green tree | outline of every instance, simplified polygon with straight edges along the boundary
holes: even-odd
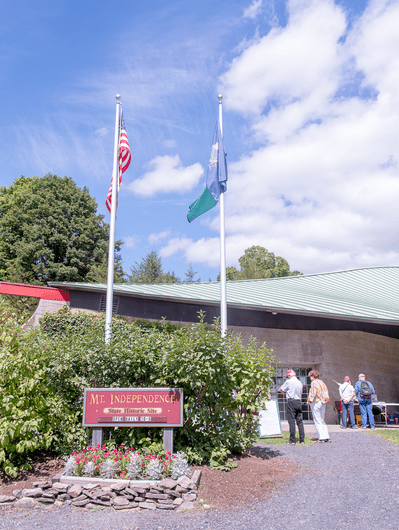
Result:
[[[194,280],[194,276],[198,273],[194,271],[191,263],[190,262],[188,271],[185,274],[186,278],[184,281],[184,283],[199,283],[201,282],[201,278]]]
[[[174,273],[169,271],[165,273],[162,266],[162,262],[156,251],[152,251],[139,263],[135,262],[135,266],[131,267],[131,274],[127,276],[130,283],[145,283],[149,284],[160,283],[179,283],[182,281]]]
[[[87,188],[79,189],[70,177],[63,178],[49,174],[41,178],[20,176],[10,187],[0,187],[0,275],[3,280],[37,284],[44,284],[50,281],[84,281],[93,267],[98,267],[103,261],[108,249],[109,226],[103,222],[104,216],[96,214],[97,203],[90,195]]]
[[[92,266],[90,270],[85,279],[89,282],[98,283],[106,283],[108,276],[108,253],[104,255],[104,256],[101,262]],[[124,243],[120,240],[115,242],[114,261],[114,283],[122,283],[126,282],[126,276],[123,270],[121,253],[120,255],[121,245]]]
[[[271,278],[287,276],[301,275],[300,271],[290,271],[290,267],[287,260],[270,252],[266,248],[259,246],[253,246],[245,250],[244,255],[239,258],[240,270],[234,267],[226,267],[226,276],[227,280],[239,280],[254,279]],[[220,282],[220,273],[216,279]]]

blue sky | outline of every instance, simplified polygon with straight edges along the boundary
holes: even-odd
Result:
[[[108,221],[105,199],[111,178],[116,93],[120,93],[133,161],[124,176],[120,195],[116,236],[125,242],[122,253],[125,271],[154,248],[162,257],[165,268],[184,278],[190,262],[203,280],[216,279],[219,268],[218,206],[189,225],[186,219],[188,207],[202,191],[218,109],[217,94],[223,93],[223,127],[229,167],[229,178],[226,202],[227,265],[235,265],[246,248],[258,244],[286,258],[293,269],[311,273],[370,266],[398,265],[399,257],[399,167],[399,2],[388,0],[229,0],[192,2],[155,0],[117,4],[106,1],[26,1],[0,2],[0,185],[9,186],[20,174],[42,176],[49,172],[72,177],[79,187],[87,186]]]

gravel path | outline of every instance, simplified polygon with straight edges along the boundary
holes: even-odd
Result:
[[[283,486],[269,498],[248,506],[226,510],[200,510],[194,513],[166,514],[142,512],[137,514],[116,512],[109,510],[88,513],[67,507],[47,509],[42,507],[35,510],[7,511],[0,510],[0,530],[109,530],[167,530],[171,529],[198,530],[202,529],[215,530],[256,529],[279,530],[290,528],[313,530],[333,530],[345,528],[375,530],[397,529],[399,525],[399,447],[366,432],[331,432],[332,444],[315,444],[311,447],[291,446],[273,446],[285,457],[296,463],[300,470],[291,483]]]

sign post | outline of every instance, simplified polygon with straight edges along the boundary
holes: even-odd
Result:
[[[164,427],[164,433],[163,439],[165,451],[173,452],[173,428],[183,426],[183,389],[165,388],[123,389],[117,388],[93,388],[85,390],[84,399],[83,426],[93,427],[93,443],[95,438],[97,442],[93,446],[102,445],[102,440],[97,441],[96,434],[101,432],[103,427]]]

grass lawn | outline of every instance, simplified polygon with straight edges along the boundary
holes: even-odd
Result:
[[[287,444],[285,443],[289,441],[289,432],[287,431],[283,431],[282,433],[282,437],[276,437],[258,438],[257,443],[265,445],[282,445]],[[309,446],[313,445],[314,441],[313,439],[307,436],[305,436],[305,442],[304,446]],[[298,431],[297,433],[296,431],[296,439],[297,445],[299,442]]]
[[[381,437],[393,443],[398,444],[399,444],[399,430],[389,429],[386,429],[382,430],[375,430],[371,431],[367,430],[366,432],[370,432],[370,434],[376,435]]]

